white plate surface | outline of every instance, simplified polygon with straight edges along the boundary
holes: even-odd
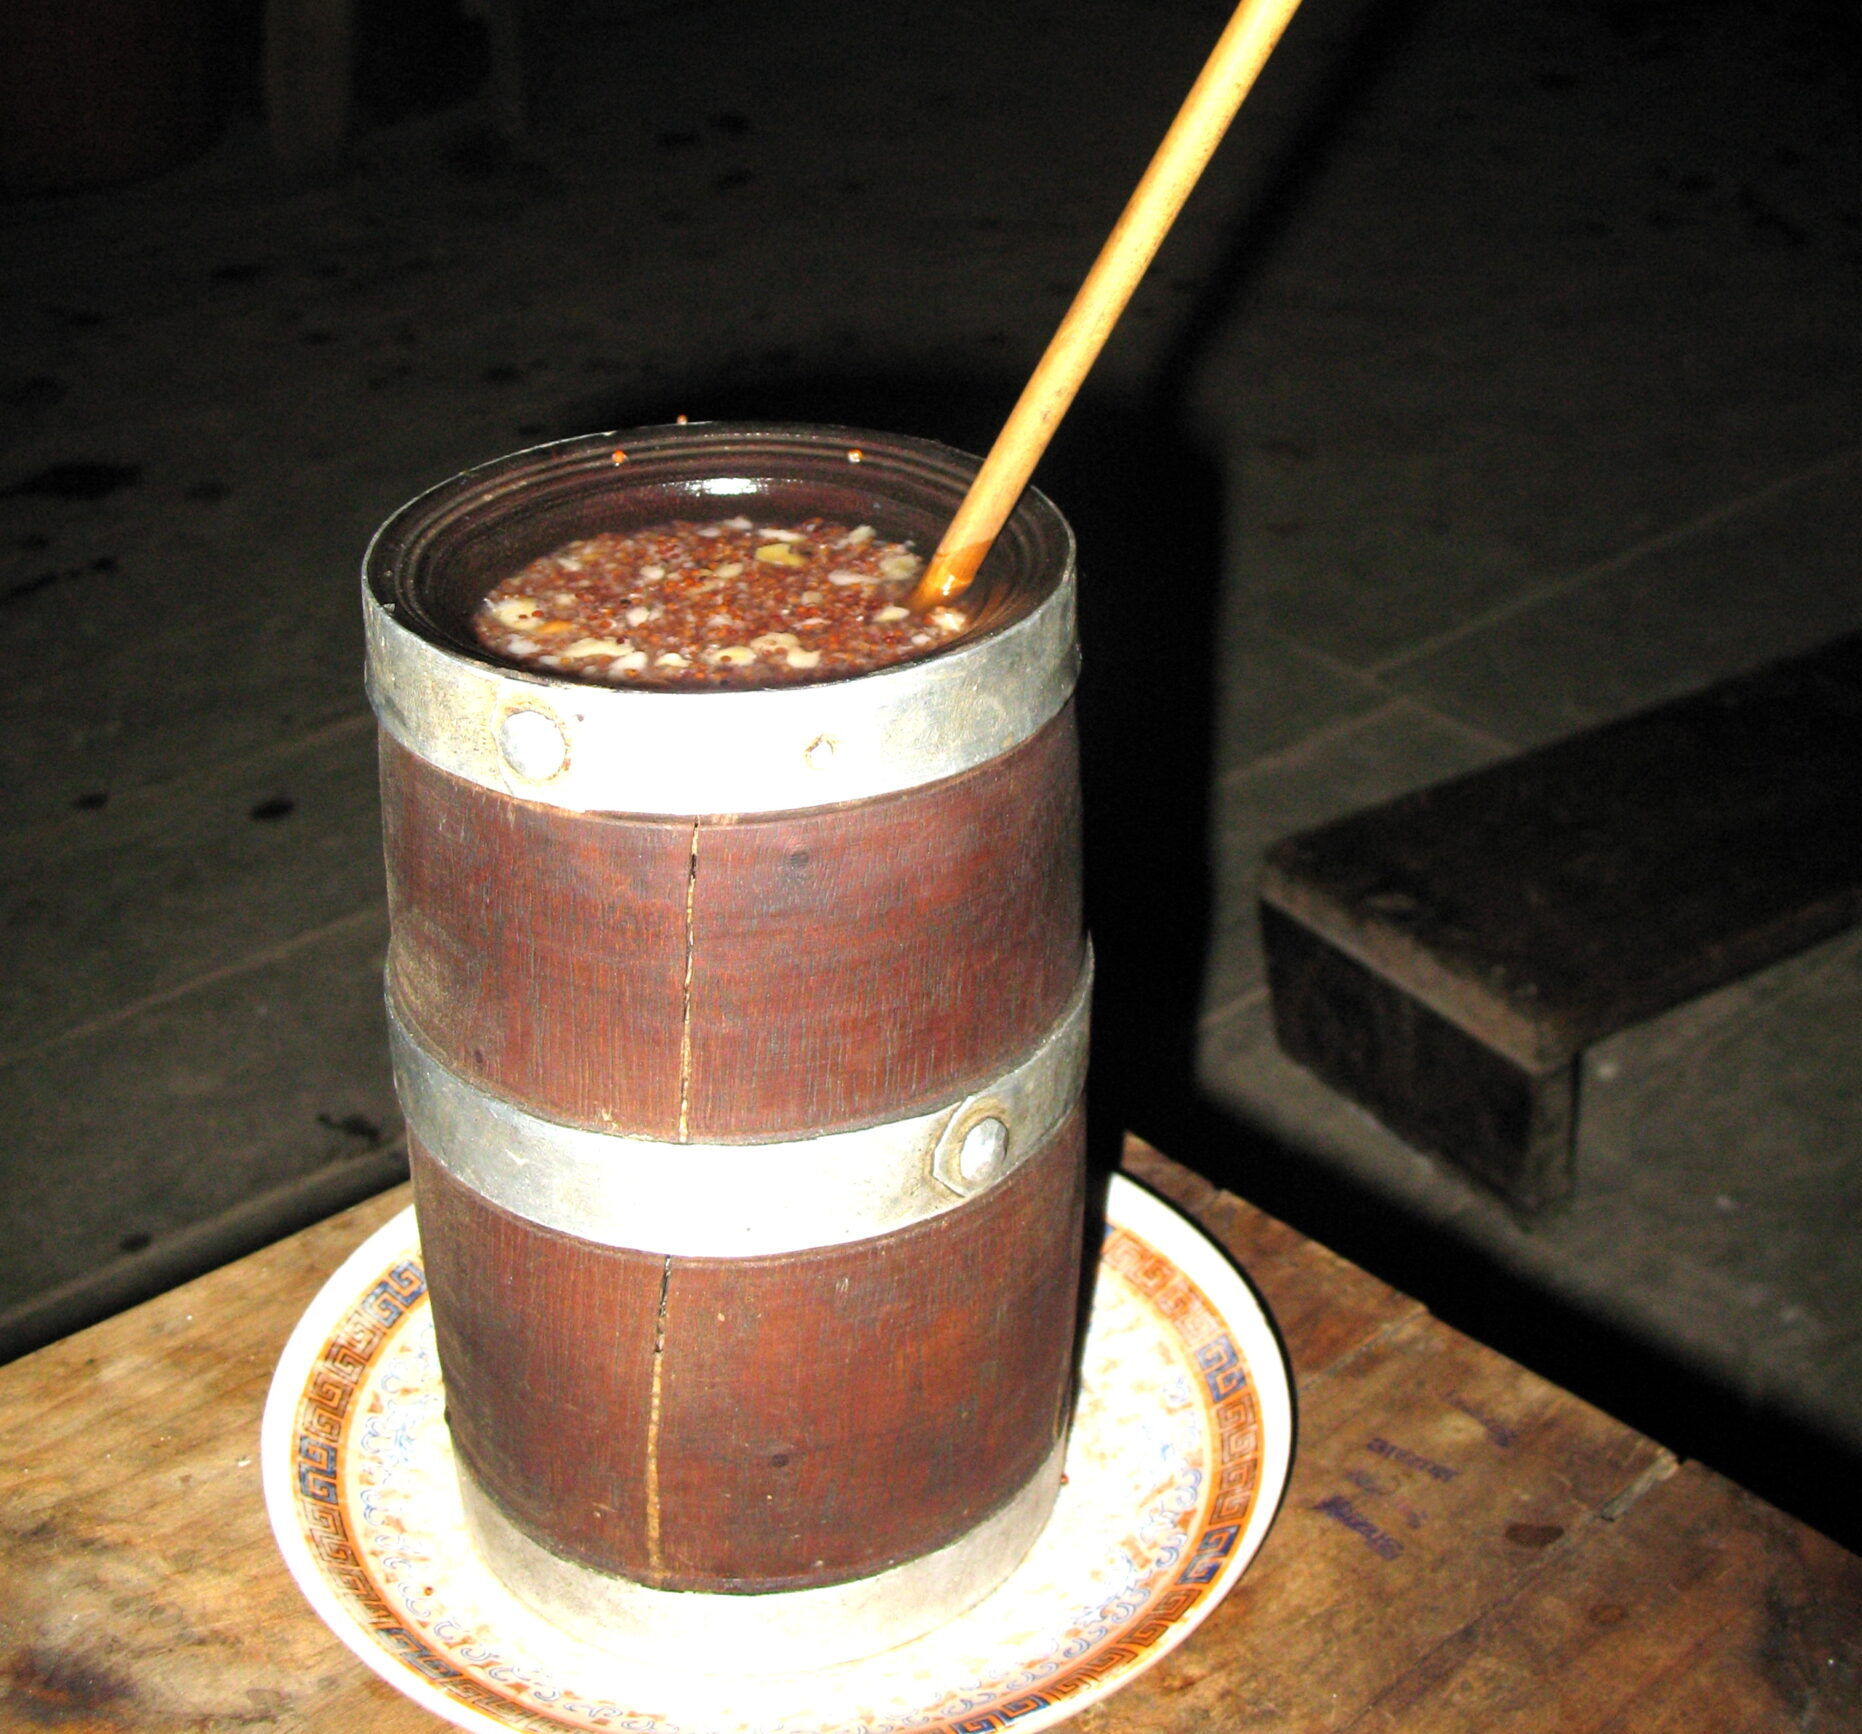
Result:
[[[412,1209],[374,1233],[331,1278],[301,1319],[281,1358],[266,1407],[261,1450],[268,1510],[284,1559],[313,1607],[359,1658],[399,1690],[466,1730],[625,1730],[632,1734],[967,1734],[1010,1727],[1031,1734],[1117,1689],[1180,1643],[1231,1588],[1263,1541],[1285,1486],[1293,1427],[1284,1361],[1258,1302],[1224,1255],[1182,1215],[1122,1176],[1114,1176],[1061,1498],[1043,1535],[1015,1575],[978,1607],[928,1636],[866,1660],[803,1674],[733,1676],[728,1656],[650,1670],[565,1635],[510,1596],[479,1562],[464,1528]]]

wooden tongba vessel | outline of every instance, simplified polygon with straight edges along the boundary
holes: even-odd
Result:
[[[1000,1582],[1037,1535],[1059,1485],[1079,1276],[1088,954],[1081,923],[1071,536],[1051,504],[1031,493],[984,569],[974,629],[934,657],[818,686],[696,693],[594,687],[493,663],[464,624],[484,591],[529,558],[591,531],[748,511],[766,523],[827,516],[930,542],[962,493],[972,461],[926,443],[831,428],[675,426],[616,437],[573,441],[499,461],[424,494],[383,527],[366,561],[371,696],[380,718],[390,908],[389,1005],[451,1426],[470,1522],[499,1575],[558,1622],[620,1648],[735,1621],[790,1666],[882,1648],[948,1618]]]

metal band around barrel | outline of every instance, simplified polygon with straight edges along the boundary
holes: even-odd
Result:
[[[859,1129],[791,1140],[750,1143],[681,1143],[591,1131],[547,1119],[498,1098],[441,1063],[401,1020],[389,995],[389,1023],[397,1089],[409,1129],[430,1156],[462,1183],[513,1215],[597,1244],[682,1256],[751,1257],[866,1239],[939,1214],[997,1185],[1047,1142],[1079,1097],[1087,1065],[1090,955],[1068,1006],[1040,1044],[1008,1071],[975,1092],[931,1111]]]
[[[1078,676],[1072,569],[1028,616],[930,657],[851,679],[803,686],[688,692],[599,687],[505,668],[447,648],[405,627],[365,588],[369,695],[382,725],[409,751],[466,780],[529,800],[577,811],[689,816],[796,810],[850,801],[920,786],[972,769],[1030,738],[1065,705]]]
[[[1020,1491],[968,1533],[942,1548],[864,1578],[828,1586],[749,1594],[659,1590],[560,1557],[517,1528],[481,1489],[461,1459],[457,1467],[466,1520],[481,1555],[504,1586],[557,1626],[618,1655],[699,1673],[793,1672],[858,1659],[912,1640],[965,1612],[1007,1579],[1042,1534],[1058,1495],[1065,1455],[1064,1437]]]

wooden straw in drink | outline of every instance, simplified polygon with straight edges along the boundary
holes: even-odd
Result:
[[[1300,0],[1241,0],[986,458],[909,600],[917,611],[953,600],[967,589],[1124,308],[1297,7]]]

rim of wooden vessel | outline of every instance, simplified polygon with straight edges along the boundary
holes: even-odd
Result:
[[[388,520],[372,541],[362,567],[370,697],[382,725],[416,756],[487,788],[574,811],[693,816],[798,810],[914,788],[971,770],[1028,739],[1065,706],[1077,678],[1074,538],[1063,516],[1038,490],[1028,489],[988,557],[968,601],[974,621],[953,643],[907,663],[812,685],[694,691],[598,686],[503,662],[476,644],[468,618],[494,584],[564,542],[597,533],[749,511],[779,521],[815,516],[873,524],[884,537],[934,547],[980,460],[931,441],[858,429],[758,423],[694,423],[588,435],[519,452],[464,472],[416,497]]]

